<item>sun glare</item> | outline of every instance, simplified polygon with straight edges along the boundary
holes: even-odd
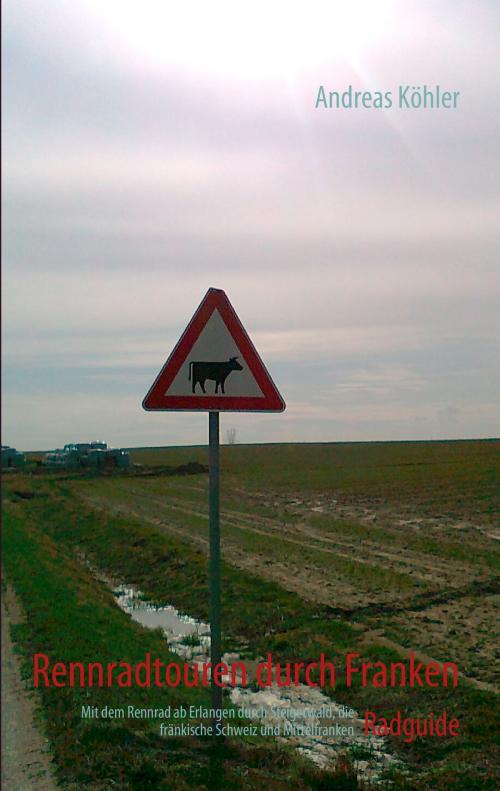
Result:
[[[257,79],[290,75],[340,58],[348,59],[361,57],[367,47],[380,40],[390,22],[393,0],[344,0],[312,0],[308,3],[292,3],[281,0],[255,0],[251,3],[236,3],[232,0],[216,0],[212,3],[185,0],[181,3],[168,3],[163,0],[106,0],[92,0],[93,11],[111,39],[111,45],[141,58],[147,63],[159,66],[176,66],[203,73],[222,73],[227,77]],[[85,6],[87,14],[91,5],[87,2]]]

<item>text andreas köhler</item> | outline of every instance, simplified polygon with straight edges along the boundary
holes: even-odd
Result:
[[[381,91],[355,90],[351,84],[345,90],[329,90],[320,84],[316,95],[315,104],[315,109],[385,109],[396,108],[402,110],[436,110],[457,109],[459,101],[460,91],[443,89],[440,85],[431,86],[425,85],[402,84],[398,86],[396,90]]]

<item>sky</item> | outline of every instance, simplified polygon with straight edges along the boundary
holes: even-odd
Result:
[[[500,5],[492,0],[414,0],[275,2],[167,2],[156,0],[5,0],[3,7],[3,356],[3,442],[24,450],[51,449],[69,442],[101,438],[123,447],[207,442],[206,413],[145,413],[140,404],[209,286],[225,290],[288,405],[283,415],[223,414],[222,439],[234,427],[238,442],[387,440],[492,437],[500,426],[499,383],[499,67]],[[327,109],[316,105],[318,91],[391,91],[397,101],[399,84],[461,92],[455,109]]]

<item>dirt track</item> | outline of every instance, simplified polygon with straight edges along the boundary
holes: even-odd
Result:
[[[2,600],[2,776],[2,788],[6,791],[51,791],[57,787],[55,782],[50,763],[47,740],[41,733],[36,723],[35,703],[32,695],[29,694],[21,678],[19,659],[15,653],[10,635],[10,624],[22,622],[23,615],[12,591],[8,589]]]

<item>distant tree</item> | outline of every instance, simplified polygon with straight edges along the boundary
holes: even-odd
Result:
[[[231,445],[237,444],[236,443],[236,428],[232,427],[226,431],[226,444]]]

